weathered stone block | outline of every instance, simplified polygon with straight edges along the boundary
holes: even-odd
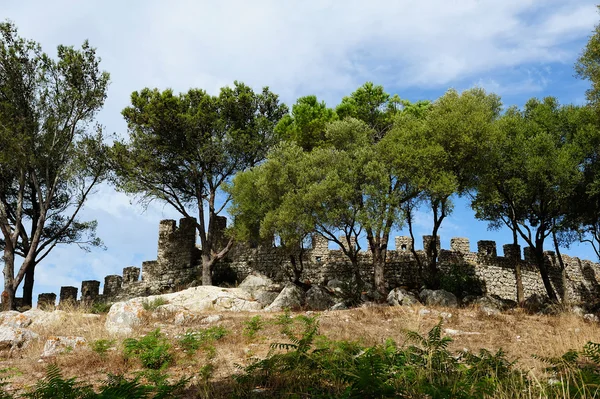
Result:
[[[60,290],[60,294],[59,305],[62,305],[70,303],[72,304],[76,303],[78,291],[78,287],[67,286],[63,286]]]
[[[53,310],[56,304],[56,297],[57,297],[55,293],[42,293],[38,295],[37,306],[39,309],[46,310]]]
[[[108,298],[113,297],[117,295],[121,292],[123,278],[118,275],[110,275],[105,277],[104,288],[103,293],[104,297]]]
[[[81,296],[82,301],[87,302],[92,302],[97,300],[99,293],[100,281],[92,280],[82,281],[81,292],[82,298]]]
[[[130,284],[138,281],[139,280],[140,272],[140,268],[132,266],[128,267],[123,268],[123,283],[126,284]]]
[[[494,241],[484,240],[480,240],[482,241],[478,241],[478,255],[484,257],[489,258],[493,258],[497,257],[496,242]]]
[[[455,237],[451,239],[451,250],[456,252],[463,253],[469,253],[470,251],[470,243],[468,238],[459,237]]]
[[[405,236],[396,236],[395,239],[395,243],[396,251],[401,252],[411,252],[413,248],[413,241],[411,237]]]
[[[520,245],[516,244],[504,244],[503,247],[504,257],[508,259],[516,260],[520,260],[521,258],[521,249]]]

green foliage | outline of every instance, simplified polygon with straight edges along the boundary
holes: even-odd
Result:
[[[142,301],[142,305],[144,310],[149,311],[153,311],[155,310],[160,306],[168,304],[168,301],[162,297],[158,297],[152,300],[146,300]]]
[[[91,345],[91,349],[102,357],[106,357],[106,355],[109,349],[114,348],[115,342],[114,340],[100,339],[100,340],[93,341]]]
[[[414,344],[400,348],[390,339],[383,344],[367,348],[351,342],[332,342],[318,335],[318,322],[315,318],[299,317],[294,319],[294,324],[300,324],[300,334],[296,335],[289,330],[286,334],[290,342],[271,345],[272,350],[266,359],[256,360],[244,369],[244,373],[237,378],[240,397],[250,397],[249,390],[257,386],[269,393],[263,397],[279,397],[289,395],[308,396],[318,398],[393,398],[398,397],[415,398],[419,397],[442,398],[485,398],[498,392],[519,393],[527,389],[527,382],[522,373],[514,368],[514,363],[507,360],[502,350],[494,354],[484,350],[477,354],[463,352],[453,355],[447,348],[452,339],[442,336],[441,322],[424,336],[414,332],[407,332],[407,339]],[[274,352],[282,349],[286,352]]]
[[[244,322],[244,326],[243,335],[251,339],[255,337],[257,333],[263,329],[265,324],[260,315],[255,315],[251,319]]]
[[[449,269],[440,274],[440,289],[442,289],[452,293],[459,298],[462,298],[466,295],[472,295],[481,296],[485,291],[485,281],[481,279],[472,272],[470,272],[464,266],[458,265],[451,265]]]
[[[228,331],[225,327],[220,326],[216,326],[200,330],[194,331],[190,330],[180,337],[178,343],[185,353],[189,354],[193,354],[198,350],[202,348],[208,349],[213,342],[221,339],[230,333]]]
[[[123,341],[124,351],[125,358],[135,358],[139,359],[143,367],[155,370],[162,369],[168,366],[173,360],[173,356],[170,351],[171,345],[158,328],[139,339],[128,338]]]
[[[94,302],[91,307],[90,312],[90,313],[97,314],[105,314],[109,312],[112,305],[112,303],[106,302]]]
[[[152,385],[143,385],[138,377],[132,380],[116,375],[109,375],[97,394],[90,385],[78,382],[76,378],[65,379],[57,365],[49,365],[46,373],[46,377],[37,383],[34,390],[24,395],[25,398],[40,399],[175,399],[180,397],[179,395],[189,379],[183,378],[170,385],[167,380],[168,376],[164,373],[156,372],[153,378],[149,379]]]
[[[552,377],[556,382],[550,385],[548,389],[550,393],[558,394],[566,392],[569,398],[594,398],[600,396],[600,343],[588,342],[581,351],[570,350],[560,357],[543,357],[537,356],[537,358],[548,364],[546,371],[550,373]]]

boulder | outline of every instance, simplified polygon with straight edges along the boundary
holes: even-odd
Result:
[[[133,329],[141,323],[142,317],[144,314],[143,302],[137,298],[124,302],[118,302],[113,304],[106,318],[105,327],[108,332],[114,334],[128,334],[132,333]]]
[[[136,325],[139,325],[144,314],[143,303],[152,301],[159,297],[168,302],[164,311],[175,312],[175,324],[184,324],[193,321],[197,314],[208,310],[217,311],[256,311],[262,309],[262,304],[252,298],[251,294],[239,288],[224,288],[212,286],[198,286],[174,293],[160,295],[143,298],[134,298],[127,301],[113,304],[107,316],[105,327],[109,332],[127,334],[131,333]]]
[[[279,294],[279,292],[273,291],[259,291],[254,293],[254,297],[257,302],[264,307],[269,306],[276,299]]]
[[[503,301],[498,298],[491,296],[484,296],[479,298],[475,301],[475,305],[480,309],[480,311],[488,316],[497,315],[504,311],[508,309],[508,307]]]
[[[19,328],[10,326],[0,325],[0,350],[12,350],[24,347],[28,345],[32,340],[39,338],[38,334],[34,333],[34,332],[25,328]]]
[[[328,309],[336,303],[333,298],[325,288],[315,285],[306,292],[305,297],[305,303],[307,308],[313,310],[324,310]]]
[[[423,303],[428,306],[458,307],[458,302],[457,297],[453,294],[447,291],[443,290],[435,290],[423,289],[420,293],[420,298]]]
[[[388,294],[387,299],[388,304],[392,306],[409,306],[413,305],[420,304],[419,300],[417,299],[415,295],[408,291],[402,288],[395,288]]]
[[[51,337],[46,341],[41,357],[50,357],[55,356],[62,353],[80,350],[88,347],[86,339],[82,337],[72,336],[57,336]]]
[[[48,327],[62,323],[67,317],[66,311],[59,310],[49,311],[45,311],[38,309],[30,309],[22,314],[28,317],[32,320],[31,327],[37,326]]]
[[[274,282],[269,278],[259,273],[252,273],[247,276],[238,287],[238,288],[250,293],[254,293],[263,290],[267,290],[274,285]]]
[[[303,290],[299,287],[292,283],[288,283],[277,297],[272,304],[265,308],[265,311],[280,311],[286,309],[298,309],[302,307],[304,303],[304,299],[305,295]]]
[[[24,314],[17,311],[11,310],[12,311],[0,312],[0,325],[18,328],[24,328],[29,326],[32,324],[32,320],[29,316]]]
[[[548,297],[535,293],[530,296],[526,298],[523,304],[524,309],[531,313],[537,313],[541,311],[545,308],[548,303]]]

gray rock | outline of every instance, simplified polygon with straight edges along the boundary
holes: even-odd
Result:
[[[302,307],[304,303],[304,291],[299,287],[289,282],[284,288],[271,305],[268,306],[264,311],[280,311],[286,309],[298,309]]]
[[[408,306],[420,304],[419,300],[417,299],[415,295],[408,291],[404,289],[400,288],[395,288],[388,294],[387,299],[388,304],[392,306]]]
[[[420,309],[418,313],[421,317],[432,314],[432,311],[430,309],[424,308],[422,309]]]
[[[254,297],[256,301],[264,307],[269,306],[276,299],[279,294],[279,292],[273,291],[259,291],[254,293]]]
[[[453,329],[447,328],[445,328],[444,331],[447,335],[455,336],[464,335],[481,335],[481,333],[479,332],[470,332]]]
[[[49,311],[45,311],[38,309],[30,309],[22,314],[26,316],[32,320],[31,327],[38,326],[42,326],[47,327],[59,324],[66,320],[67,316],[66,312],[59,310]]]
[[[132,300],[125,302],[118,302],[112,305],[110,310],[107,315],[105,327],[109,333],[116,334],[129,334],[133,332],[133,329],[141,323],[141,319],[144,314],[144,308],[141,300]]]
[[[307,307],[312,310],[325,310],[331,308],[335,303],[333,297],[322,287],[314,285],[306,292],[305,297],[305,303]]]
[[[29,316],[24,314],[14,310],[10,311],[0,312],[0,325],[18,328],[24,328],[29,326],[32,324],[32,320]]]
[[[348,306],[343,302],[339,302],[332,306],[329,310],[333,311],[342,310],[347,310],[348,308]]]
[[[541,295],[536,293],[535,293],[524,300],[523,306],[529,313],[536,313],[540,311],[545,308],[548,301],[547,297]]]
[[[62,353],[81,350],[88,347],[86,339],[82,337],[72,336],[56,336],[52,337],[46,341],[41,357],[50,357],[55,356]]]
[[[583,319],[589,322],[593,322],[597,323],[600,322],[600,318],[597,315],[593,314],[585,314],[583,317]]]
[[[37,334],[32,331],[25,328],[20,328],[8,326],[0,325],[0,350],[12,350],[24,347],[28,345],[32,340],[40,338]]]
[[[586,313],[584,309],[582,307],[578,306],[574,306],[570,308],[571,313],[583,317]]]
[[[420,298],[423,303],[428,306],[458,307],[458,302],[457,297],[453,294],[447,291],[443,290],[435,290],[423,289],[420,294]]]
[[[210,324],[218,322],[221,320],[222,320],[222,316],[217,314],[213,315],[211,315],[204,318],[200,320],[200,323],[205,324]]]
[[[508,306],[501,300],[495,297],[489,296],[484,296],[479,298],[475,301],[475,305],[485,314],[489,316],[498,314],[508,309]]]
[[[266,290],[274,285],[274,282],[269,278],[261,274],[257,273],[253,273],[248,275],[242,282],[238,287],[238,288],[250,293],[254,293],[262,290]]]

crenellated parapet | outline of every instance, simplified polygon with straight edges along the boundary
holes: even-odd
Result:
[[[81,301],[87,303],[95,301],[113,301],[138,296],[152,295],[176,291],[197,283],[200,267],[201,247],[197,245],[195,219],[183,217],[178,224],[173,220],[162,220],[159,225],[157,259],[142,262],[141,268],[134,266],[125,267],[121,275],[105,276],[103,292],[99,294],[100,282],[91,280],[82,282],[81,291]],[[288,281],[295,276],[290,255],[296,260],[295,273],[301,268],[302,280],[322,284],[332,279],[352,279],[354,274],[348,257],[340,249],[329,249],[329,241],[320,234],[313,234],[308,248],[299,248],[294,251],[278,246],[272,240],[256,243],[236,243],[226,259],[218,263],[215,268],[215,275],[227,275],[231,283],[240,282],[251,272],[258,271],[280,282]],[[483,281],[487,293],[514,300],[516,299],[516,270],[519,265],[526,297],[535,293],[544,295],[545,291],[535,261],[535,254],[531,248],[525,246],[522,258],[520,245],[503,244],[504,256],[498,256],[496,241],[478,240],[476,252],[471,252],[469,239],[462,237],[450,238],[450,249],[442,249],[440,237],[436,236],[435,242],[438,252],[437,266],[442,274],[458,267],[462,271]],[[562,280],[562,272],[556,254],[551,251],[545,251],[544,258],[550,274],[552,284],[557,292],[566,292],[568,297],[575,301],[588,300],[600,297],[600,267],[597,263],[563,255],[566,279]],[[385,262],[385,275],[389,289],[399,286],[422,286],[423,271],[431,260],[422,249],[413,251],[414,242],[410,237],[400,236],[394,239],[395,248],[387,250]],[[358,252],[358,262],[363,280],[368,283],[373,277],[373,256],[367,248]],[[220,217],[214,220],[211,228],[214,239],[225,245],[226,218]],[[79,290],[75,287],[62,287],[59,300],[61,304],[75,301]],[[41,306],[55,306],[56,294],[40,294],[38,301]],[[423,249],[433,242],[433,236],[423,236]],[[340,241],[346,243],[345,237],[340,237]]]

